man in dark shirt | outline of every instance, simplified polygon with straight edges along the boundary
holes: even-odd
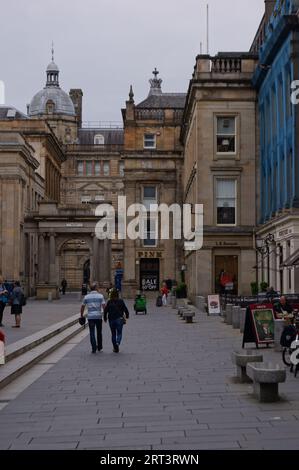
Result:
[[[106,323],[108,318],[112,336],[113,350],[115,353],[119,353],[119,348],[122,338],[122,334],[123,326],[125,322],[129,317],[129,312],[123,300],[119,298],[119,292],[115,289],[110,290],[110,298],[105,307],[104,312],[104,320]]]
[[[279,303],[275,304],[274,308],[276,313],[279,314],[290,314],[293,312],[293,308],[292,307],[288,302],[285,296],[282,296]]]

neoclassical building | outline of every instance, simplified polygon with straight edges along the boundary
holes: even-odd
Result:
[[[8,280],[20,279],[29,295],[35,295],[39,298],[57,297],[61,280],[65,277],[71,290],[79,290],[83,281],[97,280],[104,286],[113,281],[116,270],[124,269],[123,285],[124,295],[135,296],[136,290],[143,289],[157,292],[164,279],[178,279],[182,265],[180,241],[161,240],[149,232],[145,240],[99,240],[95,235],[95,228],[99,219],[95,214],[97,206],[103,203],[112,205],[115,209],[117,226],[118,215],[118,196],[126,196],[128,204],[153,202],[170,204],[182,201],[182,187],[183,155],[180,140],[181,122],[186,95],[182,93],[163,93],[155,69],[148,97],[139,104],[135,105],[132,89],[123,114],[123,123],[118,126],[85,126],[82,120],[83,92],[79,89],[72,89],[68,95],[60,86],[60,71],[53,58],[46,70],[46,84],[32,99],[26,115],[10,107],[0,107],[0,189],[3,199],[0,212],[1,222],[1,242],[0,273]]]

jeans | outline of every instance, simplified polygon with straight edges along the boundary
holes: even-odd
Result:
[[[1,302],[0,303],[0,324],[2,324],[3,316],[4,309],[6,305],[5,303]]]
[[[90,335],[90,340],[92,348],[92,351],[94,351],[102,349],[102,319],[90,319],[88,320]],[[97,331],[97,339],[96,341],[95,332],[95,328]]]
[[[122,337],[123,323],[123,319],[121,318],[120,318],[113,320],[109,320],[110,327],[112,335],[112,340],[113,346],[120,345],[121,343]]]

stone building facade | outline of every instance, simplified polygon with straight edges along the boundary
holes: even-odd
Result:
[[[127,206],[138,203],[148,208],[150,204],[164,204],[182,203],[183,148],[180,142],[181,121],[186,95],[179,93],[163,93],[161,86],[162,80],[157,77],[158,73],[155,69],[154,77],[150,82],[150,89],[148,97],[139,104],[135,104],[133,92],[131,88],[126,107],[123,111],[124,129],[124,151],[125,171],[124,176],[125,194],[127,198]],[[145,225],[144,239],[132,240],[128,238],[124,241],[124,291],[126,295],[134,295],[138,289],[155,292],[159,290],[163,280],[170,279],[179,279],[182,264],[181,241],[171,239],[163,241],[160,236],[160,221],[154,222],[148,219]],[[133,219],[129,217],[128,224]]]
[[[255,280],[255,269],[256,259],[253,238],[256,216],[255,184],[256,150],[255,132],[256,126],[256,93],[251,83],[257,57],[251,54],[221,53],[214,57],[203,55],[197,57],[194,72],[191,80],[187,97],[181,138],[184,145],[184,203],[204,205],[204,244],[201,250],[185,253],[186,276],[190,297],[194,299],[198,296],[205,296],[213,292],[223,292],[220,280],[222,272],[227,274],[229,292],[237,294],[249,294],[251,290],[250,283]]]

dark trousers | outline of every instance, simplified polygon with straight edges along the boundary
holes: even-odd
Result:
[[[6,305],[6,303],[0,302],[0,324],[2,324],[4,309]]]
[[[121,318],[120,318],[113,320],[109,320],[109,323],[112,335],[112,340],[113,346],[120,345],[121,343],[122,337],[123,323],[123,319]]]
[[[89,319],[88,321],[90,334],[90,340],[93,352],[94,351],[102,349],[102,319],[98,319],[94,320],[93,319]],[[97,331],[97,338],[96,340],[95,332],[95,328]]]

